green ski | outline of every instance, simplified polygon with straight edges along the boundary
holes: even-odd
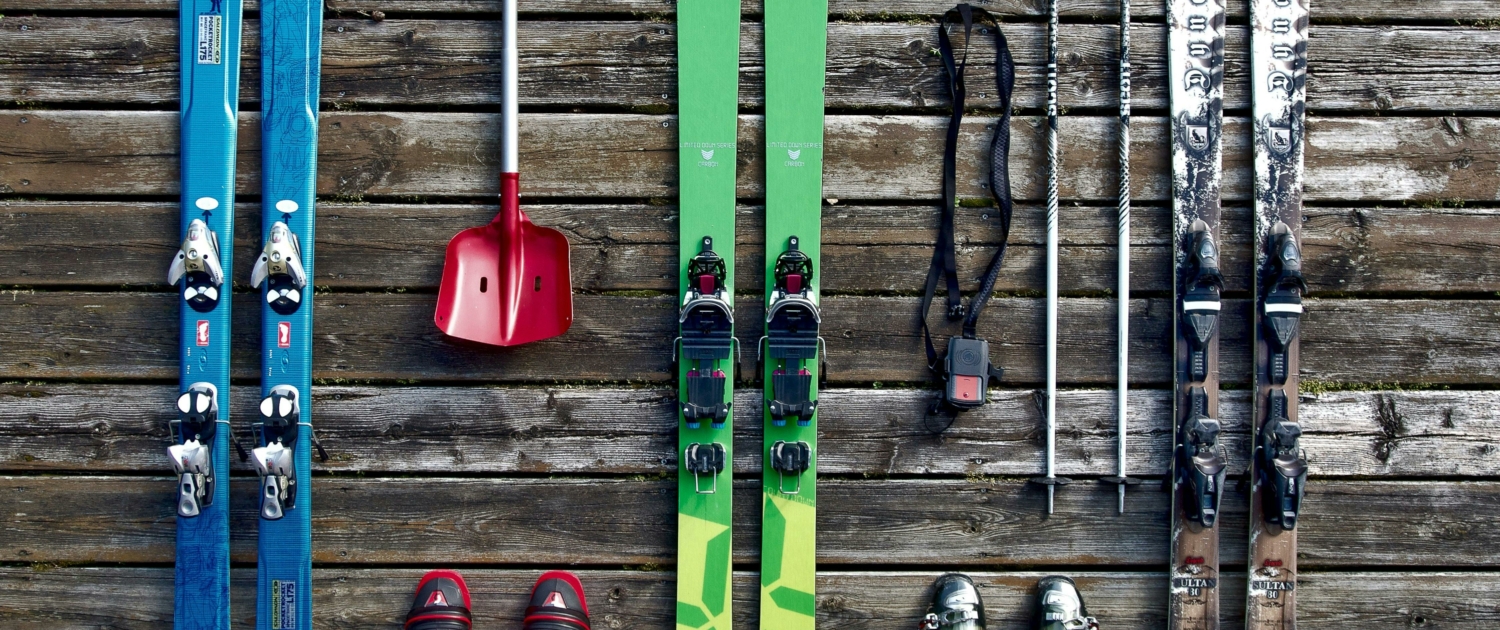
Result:
[[[828,8],[826,0],[766,0],[764,9],[766,88],[766,329],[758,347],[759,375],[764,385],[763,510],[761,568],[760,627],[781,630],[811,630],[815,627],[817,395],[818,377],[824,375],[818,299],[823,155],[824,89]]]
[[[683,0],[677,6],[679,67],[680,273],[681,308],[674,366],[679,385],[679,500],[676,627],[680,630],[731,630],[732,432],[732,397],[737,348],[733,331],[733,282],[740,14],[739,0]]]

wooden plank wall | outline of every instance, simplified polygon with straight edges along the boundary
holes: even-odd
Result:
[[[315,407],[331,461],[317,467],[314,553],[318,627],[394,628],[422,568],[457,565],[470,576],[484,628],[516,627],[524,589],[542,567],[580,570],[603,628],[669,628],[672,615],[674,424],[668,370],[676,287],[675,47],[672,0],[522,0],[522,155],[528,213],[566,232],[572,244],[578,321],[564,338],[504,351],[447,342],[430,323],[445,240],[496,212],[499,0],[327,0],[320,152]],[[1062,34],[1063,174],[1060,471],[1081,481],[1063,490],[1053,518],[1025,479],[1041,470],[1042,436],[1035,389],[1041,385],[1043,1],[995,0],[1019,63],[1012,175],[1019,201],[1010,256],[983,328],[1008,376],[990,404],[935,438],[921,426],[928,390],[913,311],[936,229],[944,103],[935,43],[935,17],[949,6],[933,0],[832,0],[829,49],[824,287],[833,388],[823,395],[819,613],[826,628],[913,628],[934,574],[959,569],[980,577],[995,628],[1024,628],[1034,579],[1051,571],[1076,575],[1106,628],[1160,628],[1165,614],[1166,494],[1142,487],[1115,516],[1112,489],[1092,482],[1113,472],[1115,1],[1065,0]],[[1500,625],[1500,255],[1500,0],[1352,1],[1314,5],[1305,240],[1312,293],[1303,341],[1304,444],[1313,469],[1302,535],[1302,618],[1308,627],[1475,628]],[[164,0],[0,0],[0,533],[0,624],[7,628],[160,628],[172,615],[173,495],[163,452],[176,375],[174,296],[163,278],[177,230],[175,3]],[[1130,470],[1160,480],[1168,457],[1170,278],[1162,4],[1136,2],[1136,46]],[[1243,479],[1248,440],[1249,135],[1245,1],[1231,1],[1228,43],[1225,255],[1230,293],[1223,340],[1224,418],[1234,474]],[[246,283],[258,229],[258,31],[253,0],[246,15],[236,278],[234,424],[243,429],[256,393],[257,308]],[[746,0],[742,33],[740,270],[755,270],[763,257],[760,3]],[[758,533],[758,391],[740,391],[735,599],[741,628],[754,627]],[[253,472],[236,462],[233,499],[236,622],[251,627],[254,559]],[[1225,628],[1241,628],[1246,509],[1243,484],[1225,498]],[[980,201],[996,97],[977,88],[962,137],[961,196]],[[961,212],[958,240],[966,287],[973,287],[995,243],[995,220],[979,206]],[[741,322],[758,321],[760,276],[739,276]],[[992,53],[980,42],[970,76],[983,85]]]

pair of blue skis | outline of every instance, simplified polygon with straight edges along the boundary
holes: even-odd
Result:
[[[181,392],[177,400],[169,454],[179,479],[174,628],[225,630],[231,626],[228,487],[230,427],[228,410],[234,194],[242,1],[238,0],[184,0],[180,6],[182,199],[180,248],[170,265],[169,282],[180,289]],[[321,4],[307,0],[266,0],[262,2],[262,152],[263,248],[250,275],[262,298],[262,396],[252,428],[254,464],[260,477],[257,622],[258,630],[311,629],[310,473],[313,438],[308,396],[311,383],[311,297]]]

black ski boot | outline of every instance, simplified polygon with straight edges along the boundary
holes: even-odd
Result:
[[[933,597],[920,630],[984,630],[986,626],[984,607],[977,587],[971,579],[962,574],[952,573],[940,576],[935,582]]]
[[[572,573],[561,571],[552,571],[542,574],[534,586],[521,630],[590,630],[587,605],[579,579]]]
[[[1072,579],[1062,576],[1049,576],[1039,581],[1034,628],[1038,630],[1097,630],[1099,626],[1096,620],[1088,615],[1081,595]]]
[[[449,570],[435,570],[427,573],[419,583],[413,603],[406,620],[403,630],[471,630],[470,595],[464,580],[457,572]]]

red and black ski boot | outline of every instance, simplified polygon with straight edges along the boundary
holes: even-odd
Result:
[[[534,586],[521,630],[590,630],[588,611],[581,583],[577,577],[571,573],[562,571],[550,571],[542,574]]]
[[[435,570],[427,573],[418,584],[415,597],[404,626],[404,630],[470,630],[472,625],[470,608],[471,604],[469,591],[461,575],[452,570]]]

